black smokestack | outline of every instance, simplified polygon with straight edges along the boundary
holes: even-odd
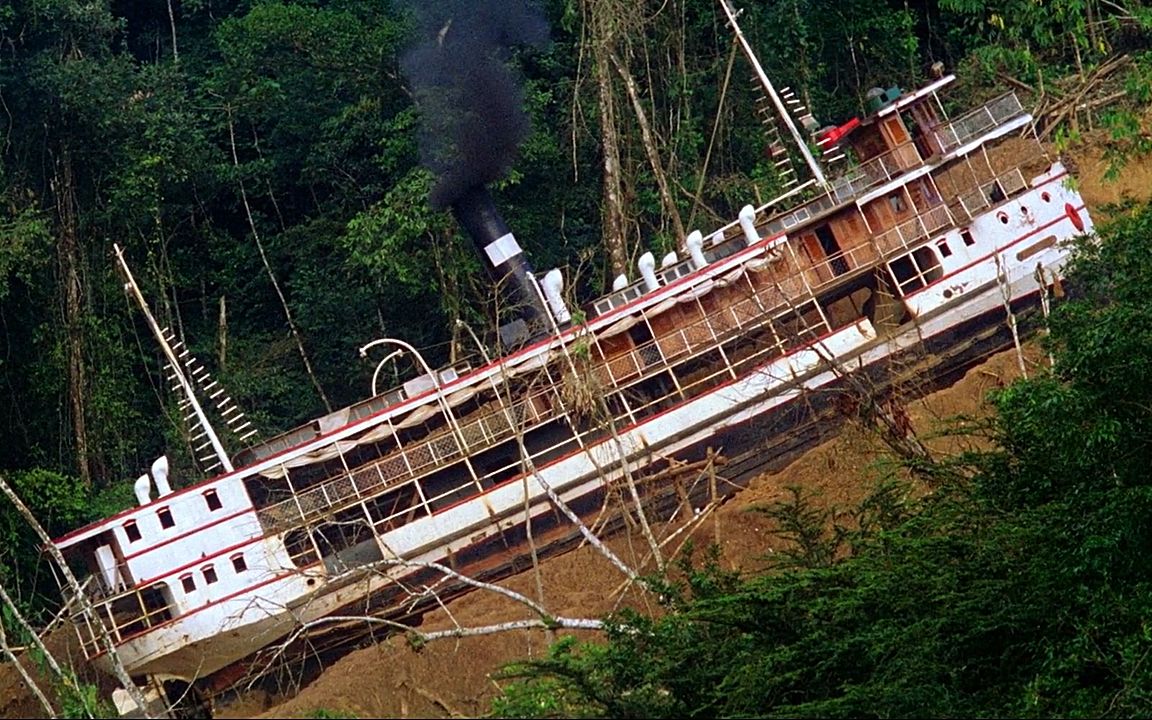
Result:
[[[431,205],[440,210],[454,203],[473,187],[487,185],[503,177],[517,156],[519,146],[530,131],[520,84],[508,64],[513,46],[543,47],[549,38],[545,17],[527,0],[412,0],[411,6],[417,20],[422,42],[405,55],[401,62],[422,112],[423,132],[421,147],[424,163],[438,178],[430,197]]]
[[[453,214],[472,239],[478,251],[483,257],[490,276],[504,298],[506,305],[512,306],[526,323],[524,330],[529,336],[538,334],[544,327],[547,310],[531,276],[531,268],[511,231],[497,210],[487,189],[482,186],[472,186],[452,203]],[[516,344],[511,337],[505,337],[505,345]]]

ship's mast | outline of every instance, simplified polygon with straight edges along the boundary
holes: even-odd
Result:
[[[211,425],[196,396],[192,384],[181,369],[179,358],[155,319],[132,274],[124,257],[122,248],[116,243],[114,248],[121,270],[126,278],[125,289],[129,291],[140,307],[152,332],[166,357],[173,374],[171,378],[185,395],[187,405],[192,409],[221,466],[230,473],[234,468],[216,433]]]
[[[784,123],[795,141],[813,177],[820,186],[827,186],[827,181],[822,169],[810,150],[761,65],[758,59],[737,23],[737,14],[729,0],[719,0],[729,23],[742,50],[755,70],[758,79],[767,95],[771,99]]]

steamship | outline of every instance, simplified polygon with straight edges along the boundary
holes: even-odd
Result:
[[[473,577],[493,577],[522,568],[528,531],[541,547],[560,547],[577,535],[567,513],[589,519],[634,485],[645,502],[700,506],[719,494],[729,494],[784,453],[787,438],[854,377],[877,383],[908,354],[935,359],[926,372],[941,375],[1002,344],[1011,314],[1049,294],[1068,255],[1066,240],[1092,231],[1091,219],[1065,168],[1028,135],[1032,119],[1012,92],[951,118],[940,97],[955,77],[943,73],[917,90],[878,89],[867,115],[821,129],[765,76],[727,0],[721,1],[726,18],[754,71],[798,168],[811,177],[765,206],[746,206],[732,224],[684,238],[681,255],[640,257],[637,280],[619,276],[611,292],[581,308],[568,307],[558,269],[538,279],[484,187],[472,187],[452,207],[518,317],[499,329],[501,353],[434,369],[407,342],[383,337],[361,349],[412,361],[414,378],[230,456],[207,418],[213,407],[232,408],[196,384],[199,372],[169,330],[157,326],[121,254],[121,270],[169,361],[170,378],[187,393],[183,403],[221,467],[213,477],[173,491],[164,457],[136,481],[137,506],[53,541],[80,579],[92,613],[73,602],[73,621],[85,655],[106,670],[111,664],[100,634],[107,633],[132,678],[225,688],[254,657],[314,620],[372,612],[398,618],[414,612],[426,589],[450,585],[438,564]],[[705,456],[724,460],[718,491],[704,479],[659,472]]]

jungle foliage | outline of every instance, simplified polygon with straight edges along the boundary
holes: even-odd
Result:
[[[176,400],[164,381],[163,363],[114,266],[113,243],[121,245],[158,317],[198,356],[262,431],[271,434],[367,395],[373,369],[356,351],[378,336],[403,337],[426,351],[433,364],[469,351],[457,319],[481,330],[490,323],[489,295],[472,252],[449,217],[426,203],[431,179],[419,160],[420,113],[401,68],[414,38],[413,0],[180,0],[134,3],[117,0],[11,0],[0,7],[0,467],[53,532],[63,532],[130,502],[130,481],[162,453],[170,454],[177,486],[201,477]],[[707,229],[780,188],[753,105],[757,94],[713,0],[540,0],[552,37],[546,47],[522,49],[513,55],[533,129],[495,195],[537,268],[564,267],[579,298],[587,299],[613,275],[608,244],[619,242],[625,257],[676,244],[675,215],[685,228]],[[776,82],[795,88],[823,123],[840,122],[861,111],[870,87],[912,84],[926,76],[932,63],[1014,72],[1065,71],[1144,44],[1150,18],[1139,3],[1068,0],[989,2],[978,0],[790,0],[746,4],[741,21]],[[43,562],[19,520],[0,508],[0,582],[11,583],[31,607],[43,604]],[[604,104],[613,102],[622,198],[612,234],[604,217]],[[654,168],[624,78],[634,79],[662,165]],[[660,173],[671,179],[671,206],[656,192]],[[605,94],[596,73],[612,71]]]

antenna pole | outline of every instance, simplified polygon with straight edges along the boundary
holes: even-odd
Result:
[[[753,67],[759,80],[796,143],[809,169],[819,185],[823,187],[827,185],[827,181],[823,172],[783,104],[780,98],[739,26],[737,22],[737,13],[730,4],[730,0],[720,0],[721,5],[727,17],[730,25],[741,48]]]
[[[180,367],[179,360],[151,312],[125,260],[122,248],[118,244],[114,244],[114,249],[122,271],[126,279],[125,289],[129,291],[140,307],[151,330],[173,370],[176,379],[194,411],[225,471],[230,472],[235,469],[202,408],[191,384]]]

